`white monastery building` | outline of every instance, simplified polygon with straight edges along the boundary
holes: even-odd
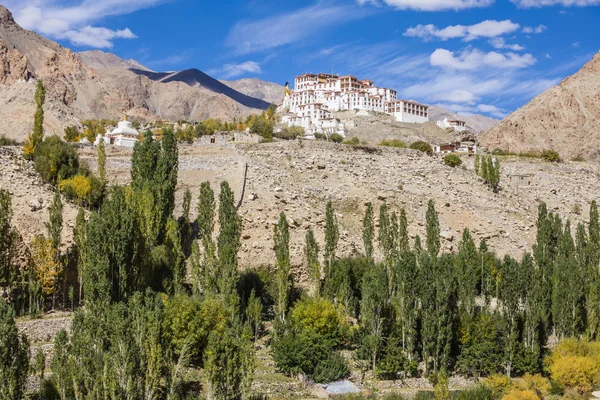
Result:
[[[443,129],[450,128],[454,128],[454,130],[460,132],[468,130],[466,126],[466,122],[465,121],[457,120],[448,120],[448,118],[446,118],[442,121],[437,121],[437,125],[441,128]]]
[[[345,137],[345,127],[340,121],[332,117],[332,112],[351,110],[359,110],[372,111],[391,114],[400,122],[423,123],[428,121],[428,107],[412,101],[398,100],[396,91],[391,89],[376,87],[371,80],[360,80],[353,76],[344,76],[340,77],[336,74],[322,74],[306,74],[296,77],[293,92],[286,88],[286,95],[283,102],[278,111],[282,113],[282,122],[290,126],[300,126],[304,128],[308,137],[314,137],[315,133],[331,134],[338,133]]]
[[[124,116],[123,121],[119,122],[117,127],[112,132],[108,130],[103,137],[100,133],[94,142],[94,145],[98,146],[102,140],[106,144],[111,144],[116,146],[127,147],[133,147],[138,140],[139,132],[132,127],[132,122],[128,121],[126,116]]]

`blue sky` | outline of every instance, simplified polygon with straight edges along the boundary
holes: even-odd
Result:
[[[153,69],[161,71],[197,68],[221,79],[256,77],[282,84],[305,72],[336,72],[374,80],[378,85],[397,89],[399,97],[439,105],[465,114],[478,113],[500,118],[523,105],[533,97],[576,71],[600,49],[600,0],[261,0],[224,0],[218,1],[164,0],[9,0],[3,3],[12,10],[18,23],[77,51],[99,49],[112,52],[123,58],[133,58]]]

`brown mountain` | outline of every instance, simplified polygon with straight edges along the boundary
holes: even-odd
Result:
[[[482,145],[491,150],[498,149],[517,153],[522,152],[540,152],[546,149],[557,150],[564,159],[579,157],[596,160],[600,159],[600,53],[597,53],[582,69],[559,84],[534,98],[531,102],[513,113],[496,126],[480,135],[479,139]]]
[[[450,120],[461,120],[466,122],[467,126],[471,132],[476,133],[489,129],[498,124],[500,121],[492,118],[477,114],[467,116],[461,115],[437,106],[429,106],[429,118],[431,122],[443,121],[446,117]]]
[[[268,107],[268,103],[242,94],[196,70],[183,71],[167,79],[157,79],[146,69],[112,55],[100,55],[97,51],[93,56],[81,57],[91,64],[87,66],[74,52],[17,25],[8,9],[0,5],[0,133],[21,141],[33,125],[35,80],[42,79],[47,89],[45,109],[45,129],[47,133],[62,133],[65,126],[72,124],[79,124],[81,120],[100,118],[117,119],[124,113],[143,121],[154,120],[158,118],[173,120],[200,120],[211,117],[227,120],[258,112]],[[134,70],[123,66],[138,67]]]
[[[86,65],[96,70],[115,69],[136,69],[150,71],[151,70],[133,59],[128,60],[124,60],[111,53],[105,52],[98,50],[93,50],[89,51],[85,51],[76,53],[77,57]]]
[[[249,96],[263,100],[271,104],[279,105],[283,101],[285,90],[284,86],[275,83],[269,82],[256,78],[244,78],[239,80],[231,81],[221,80],[221,82],[235,90]]]

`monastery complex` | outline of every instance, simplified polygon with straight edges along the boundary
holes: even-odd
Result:
[[[379,112],[393,115],[398,122],[417,123],[423,123],[429,121],[428,106],[411,101],[397,99],[397,92],[391,89],[378,87],[370,80],[360,80],[353,76],[339,76],[335,74],[324,74],[306,74],[296,77],[293,92],[286,88],[286,95],[283,103],[279,110],[282,114],[282,122],[290,126],[300,126],[304,128],[308,137],[314,137],[314,133],[330,134],[337,133],[345,137],[345,126],[332,116],[332,112],[351,110],[359,110]]]

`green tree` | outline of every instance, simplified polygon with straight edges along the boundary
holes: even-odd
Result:
[[[36,110],[34,118],[34,125],[33,132],[29,134],[25,141],[24,150],[25,156],[30,159],[32,159],[36,151],[38,146],[42,143],[44,134],[43,124],[44,122],[44,113],[43,106],[45,102],[46,90],[41,79],[38,81],[34,98],[36,105]]]
[[[587,313],[588,335],[592,340],[598,338],[598,333],[600,329],[600,220],[597,203],[596,201],[592,201],[590,208],[590,218],[588,231],[589,243],[587,247],[589,253],[588,260],[588,266],[587,277],[588,285],[586,306],[587,304]]]
[[[67,126],[64,130],[65,136],[65,140],[68,142],[76,142],[78,141],[80,132],[77,126]]]
[[[49,238],[52,244],[52,247],[57,251],[58,251],[61,241],[63,218],[63,207],[61,197],[58,191],[54,193],[53,201],[49,208],[49,222],[45,223]]]
[[[426,241],[427,249],[430,255],[434,258],[438,255],[441,247],[440,240],[440,230],[439,219],[438,214],[435,208],[435,204],[433,200],[429,200],[428,207],[426,215]]]
[[[365,252],[365,256],[370,260],[373,260],[374,244],[373,245],[374,235],[374,214],[373,207],[372,203],[368,203],[367,207],[363,221],[363,240]]]
[[[14,278],[13,276],[12,265],[15,251],[16,239],[17,238],[15,230],[11,226],[12,217],[13,213],[12,208],[12,202],[10,194],[7,190],[0,189],[0,286],[5,288],[11,285]]]
[[[501,360],[507,376],[511,378],[519,345],[520,305],[521,297],[523,290],[522,286],[525,279],[522,275],[522,271],[519,262],[506,255],[501,265],[498,277],[499,283],[499,289],[498,298],[502,312],[501,330],[502,346]]]
[[[75,225],[73,232],[73,238],[77,255],[77,273],[79,284],[79,302],[81,302],[83,289],[84,271],[87,261],[87,225],[83,208],[80,208],[77,215]]]
[[[469,230],[465,229],[463,232],[462,239],[456,259],[458,286],[458,298],[461,307],[461,311],[470,317],[473,317],[475,313],[475,301],[477,293],[477,287],[480,281],[479,265],[477,248]]]
[[[231,400],[248,399],[250,395],[251,385],[255,366],[253,345],[248,334],[239,328],[229,328],[221,335],[211,334],[205,358],[205,370],[207,382],[208,399]]]
[[[190,218],[190,212],[192,195],[190,190],[187,187],[183,197],[182,215],[179,220],[179,232],[181,243],[182,248],[185,255],[188,256],[190,255],[193,238],[192,226]]]
[[[67,333],[63,328],[57,334],[54,340],[53,355],[50,366],[52,371],[52,380],[61,400],[67,400],[72,390],[72,379],[70,367],[69,352],[70,354],[70,345]]]
[[[97,152],[97,165],[98,165],[97,169],[99,178],[103,185],[106,185],[107,180],[106,179],[106,156],[105,145],[103,140],[101,140],[98,147]]]
[[[405,209],[403,208],[400,213],[399,234],[398,244],[399,246],[399,251],[403,253],[409,251],[409,246],[410,248],[409,242],[408,225],[406,213]]]
[[[290,269],[289,238],[289,226],[285,214],[281,212],[278,223],[274,228],[274,246],[276,257],[276,276],[277,296],[275,312],[277,317],[281,322],[285,321],[285,317],[287,310],[291,285],[290,278]]]
[[[214,227],[215,209],[215,196],[209,182],[203,182],[200,187],[200,192],[199,196],[197,221],[199,236],[202,240],[212,240],[212,235]]]
[[[306,234],[304,253],[311,282],[311,290],[314,296],[318,296],[320,292],[321,278],[321,267],[319,261],[319,247],[314,235],[312,228],[309,228]]]
[[[227,182],[222,182],[219,197],[219,217],[220,229],[217,244],[218,258],[220,266],[218,284],[219,291],[226,303],[231,307],[235,307],[237,303],[237,293],[236,289],[238,280],[238,252],[241,244],[242,221],[236,210],[234,195]]]
[[[370,355],[373,370],[375,370],[377,358],[384,338],[384,333],[386,313],[388,305],[388,289],[387,274],[384,267],[380,264],[376,264],[367,270],[364,276],[362,286],[361,315],[361,322],[367,334],[365,341]]]
[[[339,230],[336,216],[331,201],[328,201],[326,208],[325,233],[325,243],[324,254],[326,262],[327,269],[329,272],[334,261],[338,243],[339,239]]]
[[[253,330],[253,335],[256,341],[258,339],[260,330],[262,325],[262,315],[263,305],[260,298],[255,296],[255,291],[256,290],[252,289],[247,305],[246,310],[246,317],[249,323]]]
[[[14,319],[14,310],[5,302],[0,300],[0,398],[5,399],[20,399],[24,398],[24,391],[29,369],[29,345],[25,336],[19,336],[17,328]]]
[[[38,348],[35,355],[34,360],[34,364],[32,370],[33,375],[38,374],[41,380],[43,380],[46,366],[46,358],[44,353],[42,349]]]

